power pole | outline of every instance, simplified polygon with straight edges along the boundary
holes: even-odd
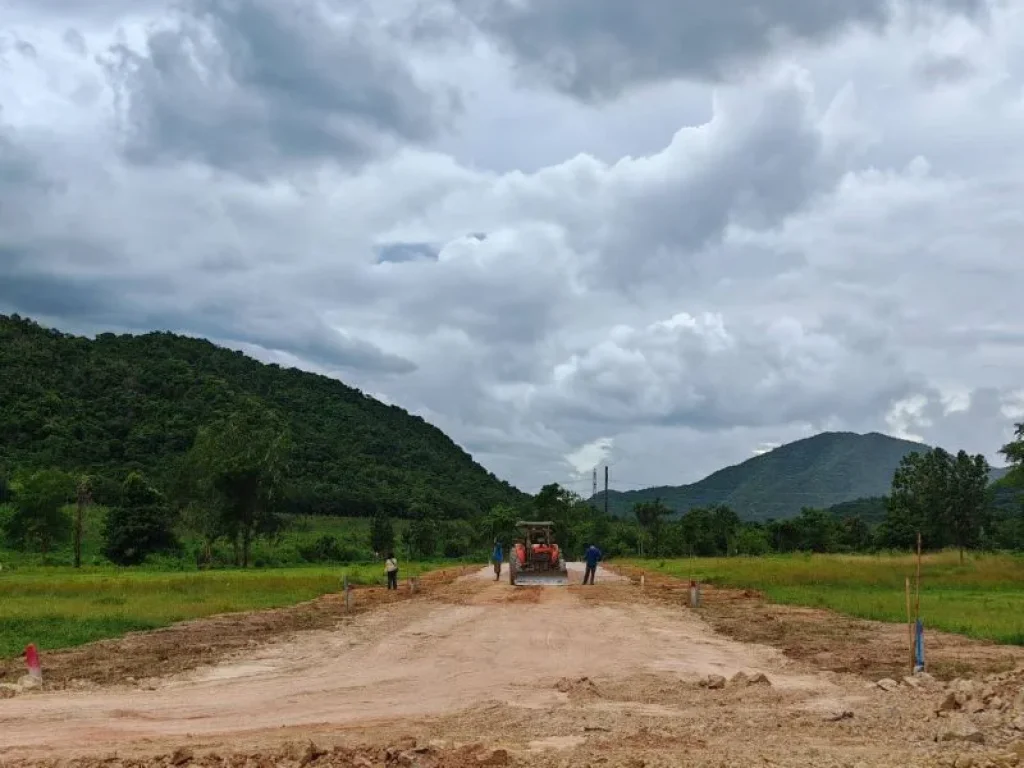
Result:
[[[608,493],[609,471],[607,464],[606,463],[604,470],[604,511],[606,518],[608,515],[608,508],[609,500]]]
[[[597,476],[597,468],[595,467],[592,473],[592,499],[596,498],[597,492],[597,485],[598,481]]]

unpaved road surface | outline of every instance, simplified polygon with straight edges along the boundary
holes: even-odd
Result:
[[[596,586],[581,586],[579,566],[573,566],[570,587],[511,587],[488,569],[462,578],[425,597],[380,606],[336,628],[304,632],[192,671],[147,681],[143,687],[125,685],[21,695],[0,701],[0,764],[76,759],[85,766],[115,753],[123,764],[289,765],[295,768],[319,765],[632,765],[951,765],[969,755],[973,764],[1024,765],[1024,744],[1013,735],[1015,676],[1000,677],[999,707],[973,706],[968,695],[953,712],[934,712],[947,693],[937,681],[886,692],[861,676],[822,672],[767,646],[739,642],[718,634],[680,602],[662,600],[628,580],[601,570]],[[731,680],[722,688],[707,685],[709,675]],[[981,745],[968,727],[984,728]]]

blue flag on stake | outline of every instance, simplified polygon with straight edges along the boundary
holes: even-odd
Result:
[[[915,638],[915,670],[923,670],[925,666],[924,643],[923,623],[921,619],[917,619],[916,623]]]

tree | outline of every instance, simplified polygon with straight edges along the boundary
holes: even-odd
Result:
[[[838,527],[838,522],[834,516],[826,511],[804,507],[794,522],[799,536],[799,550],[817,553],[827,553],[835,551],[839,534]]]
[[[503,541],[506,545],[510,544],[517,534],[516,524],[521,518],[520,511],[508,504],[497,504],[492,507],[486,515],[483,521],[483,527],[486,531],[489,540],[486,544],[491,544],[495,539]]]
[[[15,495],[15,510],[7,519],[5,525],[5,535],[13,546],[25,550],[36,547],[45,558],[55,544],[65,540],[70,532],[72,522],[63,507],[74,498],[75,483],[72,477],[58,470],[43,470],[17,477],[12,484]]]
[[[987,461],[980,455],[972,457],[962,450],[954,457],[939,447],[923,454],[911,453],[902,460],[894,475],[891,494],[888,498],[886,516],[880,531],[880,539],[885,546],[908,549],[915,547],[917,534],[921,534],[923,547],[930,549],[939,549],[953,544],[958,547],[962,559],[964,550],[978,545],[989,516],[990,500],[987,489],[989,469]]]
[[[82,542],[84,515],[86,507],[91,503],[92,494],[91,483],[88,476],[82,476],[77,483],[76,492],[76,506],[74,526],[74,568],[81,568]]]
[[[106,520],[104,534],[105,544],[104,555],[116,564],[128,566],[141,564],[151,554],[176,551],[179,545],[174,535],[170,508],[162,494],[150,485],[140,473],[131,473],[124,481],[119,505],[109,510]]]
[[[745,523],[736,534],[735,545],[736,553],[741,555],[756,556],[768,555],[771,551],[771,547],[766,530],[756,523]]]
[[[962,563],[965,548],[974,548],[978,546],[983,531],[988,521],[989,502],[988,485],[990,467],[983,455],[971,456],[961,449],[952,463],[950,475],[949,504],[947,508],[948,520]]]
[[[413,511],[414,517],[403,534],[403,541],[411,559],[432,557],[436,553],[439,536],[439,524],[432,510],[422,505],[417,505]]]
[[[670,515],[672,511],[657,498],[653,501],[639,502],[633,505],[633,512],[641,532],[641,549],[640,556],[644,555],[643,542],[653,543],[657,544],[664,519]]]
[[[379,554],[387,553],[389,551],[393,550],[395,538],[394,530],[391,519],[386,513],[379,512],[371,519],[370,534],[370,545],[373,552]]]
[[[1003,454],[1014,469],[1014,474],[1024,474],[1024,423],[1016,423],[1014,434],[1015,439],[1003,446],[999,453]]]
[[[913,452],[903,458],[894,474],[891,491],[887,501],[886,516],[881,528],[880,535],[885,546],[901,549],[911,549],[915,546],[917,534],[921,533],[925,548],[939,549],[949,544],[949,536],[945,526],[949,487],[950,455],[942,449],[937,448],[925,453]]]
[[[710,530],[717,552],[723,555],[730,555],[734,550],[734,541],[741,524],[740,518],[734,510],[725,505],[718,505],[712,508],[710,516]]]
[[[282,495],[286,462],[290,447],[289,431],[279,417],[255,398],[243,398],[234,413],[200,430],[189,456],[189,463],[196,476],[205,502],[214,506],[222,524],[220,528],[228,533],[233,542],[241,544],[241,565],[248,568],[251,543],[255,537],[273,534],[282,523],[276,509]]]
[[[854,552],[862,552],[870,549],[873,542],[871,528],[858,515],[841,520],[839,527],[839,541],[844,548]]]

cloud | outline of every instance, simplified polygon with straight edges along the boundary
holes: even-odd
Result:
[[[954,84],[971,78],[975,72],[975,68],[969,60],[962,57],[951,55],[929,55],[920,60],[917,70],[920,77],[927,85],[936,86],[947,84]]]
[[[397,263],[420,260],[436,261],[438,257],[438,249],[430,243],[418,242],[394,242],[379,244],[376,249],[378,262],[384,262]]]
[[[845,413],[873,412],[904,394],[912,377],[894,360],[884,361],[866,349],[858,354],[835,337],[819,329],[807,328],[795,318],[780,317],[767,324],[731,330],[720,315],[705,314],[697,318],[684,312],[641,328],[624,326],[614,327],[606,340],[572,356],[555,369],[548,409],[589,421],[623,425],[683,425],[706,431],[736,427],[759,427],[774,423],[822,423],[835,409]]]
[[[440,131],[454,105],[451,94],[430,90],[405,63],[402,48],[381,29],[362,3],[334,4],[293,0],[192,0],[169,21],[154,26],[140,51],[125,43],[113,46],[107,60],[108,75],[118,89],[128,157],[137,162],[169,162],[187,159],[246,174],[263,174],[287,164],[335,162],[348,167],[359,166],[395,143],[427,141]]]
[[[535,39],[586,63],[563,89],[525,87],[494,41],[512,45],[491,5],[461,6],[489,32],[448,26],[450,6],[405,0],[392,4],[202,0],[170,10],[153,5],[99,9],[18,3],[10,35],[34,46],[35,58],[7,50],[0,99],[0,311],[19,311],[74,332],[167,329],[214,339],[260,357],[332,375],[416,413],[445,430],[495,473],[531,490],[555,481],[589,494],[591,466],[610,463],[612,488],[688,482],[764,448],[828,429],[883,430],[995,456],[1020,405],[1024,328],[1019,318],[1024,109],[1024,19],[994,3],[989,27],[947,13],[977,4],[816,4],[763,2],[763,22],[702,4],[702,27],[680,25],[677,7],[650,2],[616,27],[598,0],[581,26],[565,26],[572,3],[524,4],[512,20],[546,23]],[[970,86],[922,77],[922,63],[953,56],[971,67]],[[592,42],[601,38],[622,55],[601,61]],[[652,24],[651,53],[633,49]],[[807,44],[777,47],[778,30]]]
[[[655,81],[680,78],[724,81],[751,69],[772,52],[831,41],[852,26],[881,30],[892,21],[896,10],[925,11],[931,10],[976,14],[986,7],[983,0],[862,0],[858,2],[822,2],[818,0],[737,0],[719,5],[698,0],[649,0],[640,4],[623,3],[618,0],[455,0],[469,18],[504,47],[527,72],[562,91],[586,100],[609,100],[629,88]]]

